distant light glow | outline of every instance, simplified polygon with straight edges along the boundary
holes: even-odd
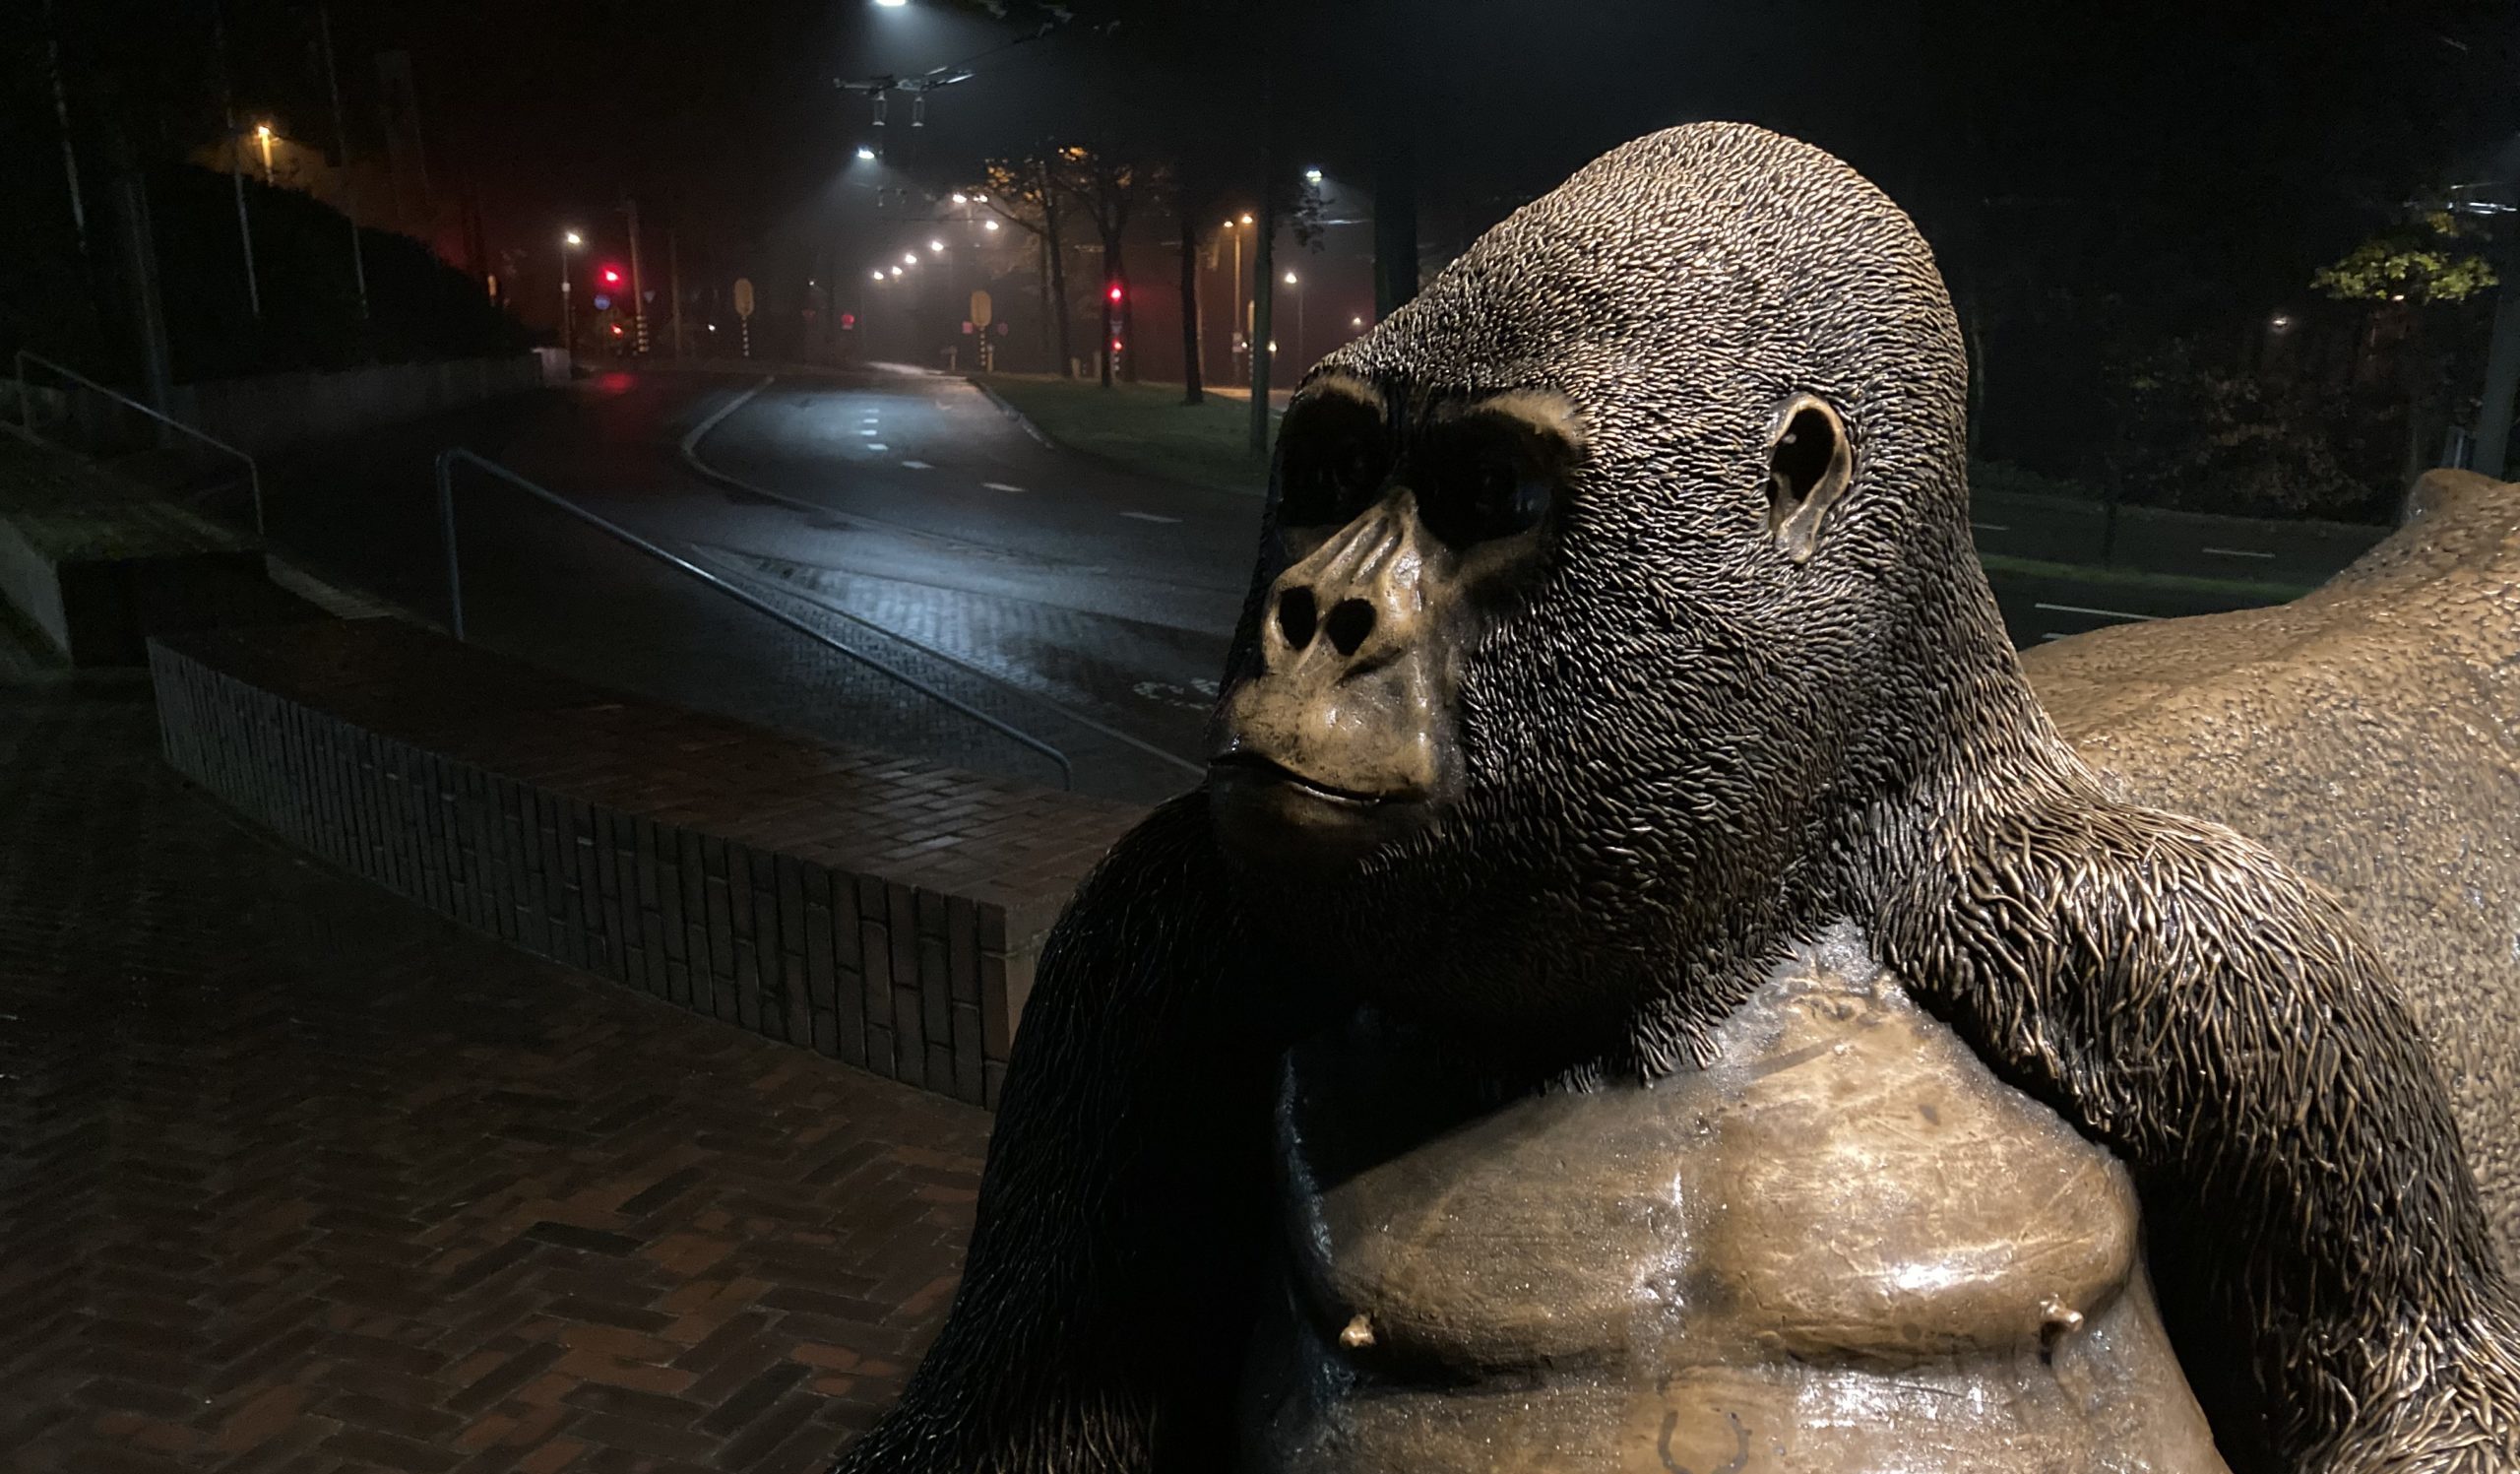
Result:
[[[914,265],[917,264],[919,259],[915,252],[905,253],[904,261],[904,265]]]
[[[267,143],[276,137],[275,131],[269,123],[259,123],[254,130],[257,140]]]
[[[2288,330],[2293,324],[2293,319],[2289,314],[2277,313],[2271,320],[2271,326],[2278,331]]]
[[[578,247],[584,244],[583,238],[579,231],[571,229],[564,232],[563,243],[569,247]]]
[[[974,201],[981,203],[986,203],[989,197],[984,194],[979,193],[976,193],[971,196]]]
[[[1324,175],[1322,170],[1318,168],[1307,168],[1303,176],[1307,183],[1317,185],[1323,181]]]
[[[1267,346],[1268,352],[1275,353],[1278,350],[1278,345],[1273,339]]]
[[[867,161],[873,161],[877,157],[875,151],[869,146],[860,145],[854,151],[856,160]]]
[[[983,228],[990,231],[997,231],[1000,227],[1000,224],[996,219],[991,219],[983,222]]]
[[[879,8],[902,8],[907,5],[908,0],[873,0]]]
[[[969,203],[969,198],[966,193],[957,191],[950,196],[952,203],[962,205]]]
[[[1246,225],[1254,224],[1254,218],[1250,213],[1246,212],[1239,216],[1239,224]]]
[[[1365,325],[1362,315],[1352,316],[1352,326],[1360,329]]]
[[[1123,288],[1119,284],[1113,283],[1107,288],[1107,295],[1110,301],[1117,303],[1123,299]]]
[[[873,280],[879,283],[887,280],[884,272],[879,269],[871,272],[870,275]],[[899,275],[897,270],[894,275]]]
[[[903,275],[903,269],[897,266],[890,269],[890,277],[897,279]]]
[[[929,250],[933,253],[942,253],[945,249],[945,244],[939,239],[930,239]]]
[[[1298,281],[1297,273],[1289,270],[1285,275],[1283,280],[1288,285],[1292,286],[1297,285]]]

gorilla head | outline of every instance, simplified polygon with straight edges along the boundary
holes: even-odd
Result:
[[[1905,804],[1946,765],[2045,727],[2026,697],[1970,544],[1964,474],[1965,363],[1955,320],[1927,248],[1901,211],[1847,166],[1813,148],[1747,126],[1707,124],[1654,134],[1608,154],[1488,232],[1403,310],[1312,370],[1286,414],[1257,577],[1217,717],[1210,791],[1222,840],[1271,898],[1276,931],[1303,964],[1405,1010],[1615,1067],[1656,1069],[1696,1049],[1781,942],[1861,910],[1866,809]]]

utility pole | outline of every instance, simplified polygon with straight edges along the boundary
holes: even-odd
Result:
[[[214,46],[220,85],[224,125],[230,156],[231,188],[236,212],[250,313],[258,324],[262,316],[252,235],[241,181],[242,139],[238,131],[224,35],[223,5],[215,2],[213,7]]]
[[[363,327],[370,319],[370,307],[363,266],[363,251],[356,215],[356,193],[338,80],[328,4],[319,7],[319,21],[329,95],[335,116],[345,210],[348,223],[359,322]]]
[[[2504,479],[2515,396],[2520,393],[2520,225],[2495,224],[2495,267],[2500,279],[2491,329],[2472,470],[2497,480]]]
[[[631,258],[635,342],[635,353],[643,358],[650,350],[650,335],[643,276],[638,208],[634,198],[624,197],[621,207],[627,218]]]
[[[669,227],[667,234],[668,244],[669,289],[672,298],[670,318],[673,355],[678,359],[684,356],[686,351],[684,332],[683,299],[679,285],[678,233]]]
[[[80,176],[68,110],[66,88],[62,70],[57,17],[52,0],[46,0],[45,12],[50,82],[61,141],[61,148],[67,180],[70,211],[81,256],[88,257],[90,248]]]

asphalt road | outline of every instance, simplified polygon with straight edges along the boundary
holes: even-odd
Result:
[[[1252,563],[1259,498],[1161,482],[1040,444],[965,381],[933,374],[873,371],[789,377],[666,372],[603,374],[563,391],[439,417],[281,458],[269,467],[274,542],[315,568],[440,619],[448,606],[429,463],[441,446],[463,444],[740,585],[899,673],[1064,751],[1083,790],[1149,801],[1193,782],[1203,721]],[[793,730],[1050,782],[1055,771],[1037,753],[904,681],[829,651],[488,480],[469,475],[458,485],[468,621],[474,640],[598,680]],[[2230,602],[2119,581],[2000,579],[1996,592],[2016,640],[2026,644],[2126,619],[2198,612]]]

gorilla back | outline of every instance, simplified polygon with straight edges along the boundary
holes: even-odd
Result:
[[[2366,939],[2331,898],[2233,832],[2110,799],[2059,738],[2024,683],[1970,545],[1958,332],[1929,253],[1899,210],[1834,159],[1751,127],[1700,124],[1619,148],[1488,232],[1410,305],[1312,371],[1285,417],[1255,580],[1219,707],[1210,781],[1115,849],[1055,931],[1017,1043],[963,1286],[938,1344],[843,1469],[1618,1468],[2505,1468],[2520,1462],[2514,1309],[2437,1074]]]

